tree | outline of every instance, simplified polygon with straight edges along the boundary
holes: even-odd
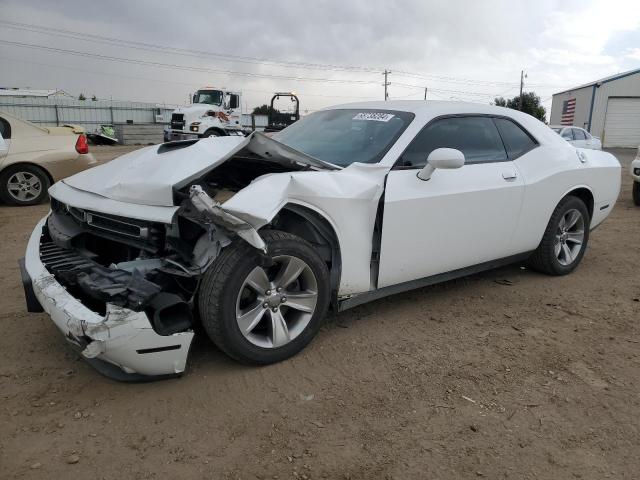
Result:
[[[251,113],[254,115],[269,115],[269,111],[271,110],[271,107],[266,104],[262,105],[254,108],[253,112]],[[273,109],[273,110],[275,114],[279,114],[280,113],[278,109]]]
[[[78,98],[78,100],[82,101],[86,100],[86,98],[84,94],[82,93],[81,92]]]
[[[540,97],[533,92],[523,92],[522,99],[522,111],[529,114],[542,121],[545,121],[546,109],[541,104]],[[493,104],[497,106],[520,110],[520,96],[515,96],[514,98],[508,99],[501,97],[495,98]]]

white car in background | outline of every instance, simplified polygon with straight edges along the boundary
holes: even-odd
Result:
[[[635,206],[640,206],[640,146],[637,152],[636,158],[632,161],[630,171],[632,178],[633,178],[632,195]]]
[[[44,309],[73,346],[100,371],[118,379],[135,380],[183,373],[197,321],[220,349],[242,363],[267,364],[286,359],[303,349],[317,333],[330,306],[339,311],[400,292],[515,262],[527,262],[532,268],[552,276],[572,273],[583,257],[591,231],[609,215],[620,192],[620,163],[608,152],[577,150],[536,119],[521,112],[500,107],[452,102],[389,101],[348,104],[312,113],[273,136],[223,137],[171,143],[144,148],[62,181],[50,188],[51,213],[37,224],[28,243],[22,274],[29,310]]]
[[[551,126],[549,127],[561,136],[561,137],[574,146],[578,148],[583,148],[597,150],[602,150],[602,145],[600,139],[591,135],[591,134],[584,129],[578,127],[568,126]]]

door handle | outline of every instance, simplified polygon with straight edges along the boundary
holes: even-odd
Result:
[[[516,178],[517,178],[517,172],[513,171],[507,171],[502,173],[502,176],[504,180],[512,180]]]
[[[585,153],[580,151],[576,151],[578,157],[581,163],[583,163],[583,164],[587,162],[587,157]]]

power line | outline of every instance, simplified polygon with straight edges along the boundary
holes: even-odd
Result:
[[[167,68],[209,73],[215,73],[233,76],[241,76],[262,78],[281,79],[296,81],[304,81],[322,83],[372,84],[373,85],[378,83],[374,81],[322,78],[316,78],[295,76],[233,71],[233,70],[216,69],[175,64],[112,56],[80,51],[51,47],[42,45],[0,40],[0,43],[20,47],[36,49],[66,54],[91,58],[95,58],[101,60],[139,65]]]
[[[501,96],[494,93],[486,92],[479,92],[459,90],[443,89],[430,87],[428,92],[436,92],[467,95],[472,96],[490,97]],[[422,85],[417,85],[409,84],[394,82],[394,85],[403,88],[412,88],[419,89],[423,91],[425,87]],[[507,92],[512,89],[511,87]]]
[[[472,85],[501,86],[517,86],[520,84],[516,82],[493,81],[489,80],[478,80],[431,74],[421,74],[397,70],[394,73],[402,77],[423,79],[439,81],[450,83],[459,83]],[[541,84],[533,84],[532,82],[531,87],[538,87],[561,88],[561,85]]]
[[[202,86],[202,83],[176,81],[154,78],[127,75],[110,72],[57,65],[41,62],[37,62],[0,56],[0,59],[35,65],[67,70],[71,70],[98,75],[104,75],[130,79],[140,80],[153,83],[163,83],[188,86],[196,88]],[[302,96],[308,96],[332,98],[361,99],[373,100],[376,98],[372,96],[329,95],[331,94],[317,94],[302,92],[296,92]],[[240,89],[244,92],[252,92],[272,94],[272,91],[242,88]]]
[[[225,53],[188,49],[150,43],[140,42],[86,33],[51,27],[4,20],[0,20],[0,24],[8,28],[67,38],[154,52],[164,54],[178,54],[183,56],[202,57],[211,57],[224,61],[290,68],[372,73],[382,71],[383,67],[326,64],[305,62],[295,62],[254,57],[233,55]],[[403,70],[395,70],[396,75],[403,77],[426,79],[445,82],[472,85],[501,86],[511,86],[517,85],[509,82],[483,80],[477,80],[441,75],[416,73]],[[553,86],[538,84],[530,84],[531,87]]]
[[[376,81],[319,78],[299,77],[280,75],[252,73],[253,72],[237,72],[233,71],[181,65],[111,56],[86,52],[50,47],[42,45],[21,43],[4,40],[0,40],[1,43],[19,47],[32,48],[72,55],[99,59],[107,61],[122,62],[130,64],[175,69],[208,73],[217,73],[228,75],[280,79],[285,79],[295,81],[303,81],[323,83],[342,83],[368,85],[375,85]],[[475,92],[432,88],[431,91],[446,93],[467,95],[471,96],[494,97],[495,94],[483,92]],[[404,88],[409,88],[424,89],[424,86],[401,83],[396,82],[394,85]],[[385,98],[388,98],[388,76],[391,72],[385,69]]]
[[[43,26],[0,20],[0,24],[9,28],[61,37],[76,39],[92,42],[160,53],[171,53],[199,57],[211,57],[234,62],[277,66],[289,68],[300,68],[304,69],[369,72],[380,72],[381,68],[346,65],[337,65],[302,62],[295,62],[234,55],[223,53],[181,48],[149,43],[139,42],[61,29]]]

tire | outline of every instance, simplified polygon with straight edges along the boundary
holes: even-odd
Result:
[[[41,203],[47,199],[48,195],[47,191],[50,185],[50,181],[48,176],[45,171],[34,165],[13,165],[8,167],[0,173],[0,199],[8,205],[24,206],[35,205]]]
[[[273,230],[262,233],[268,252],[266,256],[243,241],[236,241],[225,249],[205,274],[198,295],[198,306],[203,327],[216,346],[231,357],[243,363],[258,364],[270,364],[289,358],[303,349],[316,335],[326,314],[330,297],[329,273],[326,265],[311,245],[303,239],[288,233]],[[303,268],[293,283],[287,283],[288,279],[281,282],[280,278],[287,277],[286,271],[297,271],[298,267]],[[261,271],[267,276],[262,278]]]
[[[640,206],[640,182],[634,181],[632,189],[632,195],[635,206]]]
[[[588,243],[589,235],[590,216],[587,208],[583,201],[576,197],[570,195],[561,200],[551,216],[541,242],[528,261],[529,266],[535,270],[550,275],[565,275],[573,271],[581,261]],[[570,223],[574,217],[578,217],[573,224]],[[563,227],[569,224],[571,226],[563,231]],[[578,245],[579,233],[581,231],[581,240]]]
[[[203,138],[215,137],[219,137],[223,135],[218,131],[216,130],[208,130],[203,134]]]

